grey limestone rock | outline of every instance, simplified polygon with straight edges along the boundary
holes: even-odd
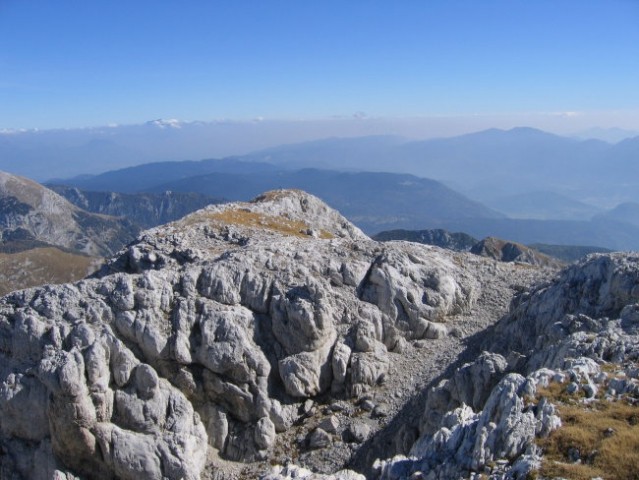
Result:
[[[455,253],[403,242],[376,243],[315,197],[298,191],[278,191],[265,194],[252,202],[209,206],[173,223],[148,230],[106,264],[96,275],[77,283],[14,292],[0,301],[0,444],[7,454],[1,466],[21,478],[51,478],[55,471],[101,478],[197,478],[202,474],[210,446],[224,459],[250,462],[263,459],[278,445],[278,436],[300,418],[299,404],[332,391],[357,398],[387,379],[391,359],[408,347],[407,339],[442,339],[452,316],[468,315],[481,290],[482,259],[463,260]]]
[[[334,347],[331,363],[332,368],[333,382],[337,388],[345,383],[352,351],[350,347],[341,341],[337,341]]]
[[[368,424],[361,422],[356,422],[349,426],[348,432],[350,439],[358,443],[361,443],[367,440],[371,432],[371,428]]]
[[[322,428],[318,427],[311,433],[308,440],[309,442],[309,448],[314,449],[323,448],[328,446],[332,443],[332,439],[330,434]]]
[[[324,480],[365,480],[364,476],[351,470],[341,470],[332,474],[323,474],[315,473],[308,469],[291,464],[284,467],[280,466],[274,467],[271,472],[260,477],[260,480],[289,480],[293,479]]]
[[[474,361],[464,365],[455,371],[451,378],[444,380],[437,386],[433,388],[428,396],[424,414],[420,427],[423,432],[436,430],[442,417],[447,412],[461,405],[468,405],[473,409],[478,409],[483,406],[492,389],[500,380],[507,370],[508,365],[504,357],[496,353],[484,352]]]
[[[476,413],[465,404],[443,416],[439,430],[431,434],[425,434],[414,444],[409,457],[399,457],[377,463],[381,479],[406,478],[418,472],[428,473],[430,478],[452,478],[468,476],[470,471],[481,471],[487,464],[505,460],[504,466],[534,451],[534,439],[536,435],[546,435],[561,424],[552,405],[547,403],[539,404],[536,414],[526,407],[525,399],[535,393],[536,386],[533,378],[525,378],[518,374],[508,374],[493,388],[481,411]],[[526,465],[518,464],[517,470],[522,470]]]
[[[547,397],[537,395],[538,387],[547,387],[554,382],[563,383],[568,394],[580,394],[581,401],[586,404],[596,398],[617,399],[630,392],[638,393],[634,369],[623,368],[639,356],[639,333],[635,327],[636,306],[639,299],[639,254],[591,255],[576,265],[569,267],[552,280],[514,297],[509,313],[495,325],[483,346],[487,350],[472,362],[465,364],[430,390],[421,422],[421,435],[408,455],[377,461],[380,478],[408,478],[413,474],[435,479],[470,477],[472,472],[487,471],[490,478],[522,478],[540,465],[542,452],[535,446],[535,437],[545,437],[562,425],[555,407]],[[601,364],[616,365],[619,370],[613,377],[602,371]]]
[[[332,415],[327,417],[320,422],[319,427],[320,428],[325,431],[332,434],[336,434],[340,426],[339,420],[336,416]]]

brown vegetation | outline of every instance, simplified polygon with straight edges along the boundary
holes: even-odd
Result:
[[[547,398],[557,405],[558,414],[562,421],[562,427],[551,433],[548,438],[538,440],[538,445],[544,450],[544,460],[538,475],[545,478],[555,478],[559,477],[574,480],[590,480],[598,477],[608,480],[639,480],[639,408],[632,399],[624,398],[613,400],[605,400],[601,397],[589,403],[583,403],[578,395],[569,395],[565,389],[565,384],[554,383],[547,388],[539,389],[538,396]]]
[[[216,220],[227,224],[240,225],[248,227],[271,230],[282,234],[306,238],[310,236],[311,227],[304,222],[298,220],[294,220],[279,216],[271,216],[260,213],[253,212],[247,209],[235,208],[224,210],[220,212],[206,214],[206,218],[210,220]],[[319,238],[328,239],[335,237],[330,232],[320,229],[317,233]],[[192,220],[200,220],[199,216]]]
[[[44,247],[13,253],[0,253],[0,296],[15,290],[51,283],[55,284],[76,281],[82,279],[98,266],[100,259],[66,252],[53,247]]]

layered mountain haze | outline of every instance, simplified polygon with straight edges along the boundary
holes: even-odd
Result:
[[[277,122],[248,124],[209,122],[154,121],[144,125],[119,126],[71,130],[5,132],[0,134],[0,167],[42,181],[41,173],[54,171],[57,178],[67,178],[83,174],[94,174],[150,162],[234,156],[248,162],[269,163],[280,169],[314,168],[383,171],[406,173],[438,180],[478,200],[488,200],[496,197],[548,190],[598,208],[610,208],[625,201],[638,201],[636,157],[639,151],[639,138],[627,131],[610,143],[597,139],[598,133],[586,139],[569,138],[531,128],[493,129],[447,138],[420,140],[384,135],[323,139],[278,146],[278,138],[283,144],[285,136],[276,134]],[[76,185],[89,190],[114,190],[101,185]],[[233,138],[242,139],[234,151],[226,147]]]
[[[417,141],[390,135],[346,138],[330,138],[268,148],[237,156],[199,161],[158,162],[55,182],[90,191],[133,193],[174,191],[193,192],[231,200],[247,200],[262,191],[274,188],[299,188],[310,191],[340,210],[371,235],[387,229],[442,229],[465,232],[475,237],[497,236],[526,244],[589,245],[618,250],[639,249],[639,232],[633,223],[615,219],[612,223],[602,214],[622,203],[639,201],[635,160],[639,150],[637,138],[627,138],[615,144],[593,139],[581,140],[557,135],[530,128],[515,128],[508,130],[491,129],[461,136]],[[145,127],[165,133],[167,141],[176,142],[191,129],[208,127],[172,122],[156,122]],[[398,187],[402,183],[417,185],[416,189]],[[182,159],[190,153],[185,143]],[[326,185],[332,175],[335,186]],[[386,174],[385,185],[379,183]],[[113,139],[119,138],[115,128]],[[442,183],[453,190],[444,190]]]
[[[195,161],[154,162],[116,170],[112,170],[96,175],[84,175],[65,180],[57,179],[50,182],[54,185],[58,184],[69,185],[90,191],[110,191],[122,193],[134,193],[158,189],[158,186],[187,179],[198,178],[202,176],[215,173],[220,174],[260,174],[264,172],[272,172],[279,169],[270,164],[241,161],[233,158],[226,159],[212,159]]]
[[[227,160],[223,161],[210,161],[145,165],[108,173],[88,179],[71,180],[67,183],[81,187],[98,187],[114,191],[121,189],[129,192],[129,185],[140,179],[140,189],[159,194],[163,192],[193,192],[211,197],[222,197],[229,200],[247,200],[266,190],[277,188],[299,188],[318,196],[367,232],[372,233],[391,228],[409,228],[415,225],[476,218],[503,218],[503,215],[467,198],[436,181],[413,176],[378,172],[347,172],[314,169],[292,170],[269,169],[259,163],[253,172],[251,163]],[[151,186],[151,179],[171,178],[178,169],[182,173],[178,178]],[[192,168],[209,169],[213,173],[192,175]]]
[[[591,139],[581,140],[561,136],[530,128],[521,127],[508,130],[492,129],[454,137],[418,141],[402,140],[392,137],[364,137],[349,139],[332,139],[285,146],[254,153],[243,158],[285,165],[293,164],[296,168],[311,166],[321,161],[325,168],[367,169],[408,173],[441,181],[459,191],[479,200],[493,199],[497,196],[517,195],[547,190],[598,207],[609,207],[609,201],[638,200],[637,193],[632,191],[636,170],[635,159],[639,151],[639,142],[637,138],[626,139],[616,144]]]
[[[605,221],[621,222],[639,226],[639,203],[631,202],[626,202],[616,206],[615,208],[598,214],[594,219]]]
[[[602,209],[572,199],[566,196],[550,191],[536,191],[492,198],[484,200],[485,204],[506,214],[511,218],[545,220],[576,220],[580,221],[589,220],[594,216],[602,211]]]

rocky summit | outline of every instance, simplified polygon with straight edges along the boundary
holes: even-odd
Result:
[[[627,255],[595,256],[557,275],[552,268],[507,263],[415,243],[374,241],[316,198],[301,191],[281,190],[263,194],[251,202],[208,206],[175,222],[146,231],[91,277],[76,283],[16,291],[0,299],[0,479],[93,479],[352,478],[467,478],[478,473],[516,477],[541,468],[543,452],[536,442],[561,427],[560,410],[542,388],[558,382],[593,398],[603,391],[617,399],[634,391],[635,375],[626,362],[638,343],[639,256]],[[615,383],[600,365],[610,361],[629,372]]]

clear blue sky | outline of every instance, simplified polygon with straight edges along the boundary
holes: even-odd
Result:
[[[365,112],[370,115],[395,117],[443,115],[516,114],[531,112],[639,112],[639,0],[387,0],[257,1],[79,0],[0,0],[0,128],[70,127],[139,122],[159,117],[191,120],[265,118],[316,118]]]

